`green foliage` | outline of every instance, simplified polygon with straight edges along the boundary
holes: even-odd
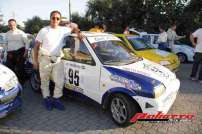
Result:
[[[73,13],[72,16],[72,22],[74,22],[78,24],[80,29],[83,31],[88,31],[93,25],[92,21],[90,21],[85,17],[78,16],[80,15],[77,13]]]
[[[191,32],[197,29],[197,28],[202,27],[202,2],[199,0],[191,0],[187,6],[185,7],[182,17],[182,21],[181,19],[182,24],[186,27],[187,32],[189,31]]]
[[[9,30],[8,26],[6,26],[2,25],[1,27],[0,25],[0,33],[4,33],[8,31]]]
[[[182,15],[184,9],[186,5],[185,3],[189,0],[89,0],[88,5],[88,12],[87,10],[86,16],[90,18],[93,21],[98,19],[106,23],[109,28],[110,26],[110,30],[116,32],[122,32],[124,28],[124,27],[129,26],[134,27],[138,29],[143,29],[147,31],[151,31],[152,32],[158,29],[158,24],[163,23],[168,26],[169,26],[171,20],[177,20],[177,22]]]
[[[39,32],[39,30],[45,26],[46,26],[50,23],[49,22],[48,20],[43,20],[39,17],[38,16],[34,16],[32,19],[28,19],[25,23],[25,31],[26,33],[35,34]]]

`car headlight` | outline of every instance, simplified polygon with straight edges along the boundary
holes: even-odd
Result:
[[[168,61],[160,61],[160,65],[164,66],[167,65],[172,64]]]
[[[18,80],[16,76],[14,76],[10,78],[10,80],[5,83],[2,87],[2,90],[3,88],[6,92],[7,91],[14,87],[18,84]]]
[[[164,85],[162,84],[160,84],[154,87],[154,98],[158,98],[160,96],[164,93],[166,89]]]

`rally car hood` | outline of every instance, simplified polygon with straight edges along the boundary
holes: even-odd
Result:
[[[125,72],[129,72],[128,75],[139,74],[147,78],[147,81],[149,77],[151,83],[155,80],[156,80],[162,83],[166,86],[168,86],[171,81],[175,79],[176,79],[176,75],[170,71],[170,70],[165,67],[162,66],[158,64],[145,59],[142,60],[137,62],[136,62],[132,64],[120,66],[113,66],[113,68],[120,69],[120,71]]]
[[[161,61],[169,60],[169,58],[173,55],[170,53],[162,50],[156,49],[150,49],[146,50],[138,51],[137,52],[138,55],[150,60],[154,61],[158,63]]]
[[[6,83],[13,77],[16,77],[14,73],[8,68],[5,66],[1,64],[0,65],[0,87],[1,87]]]

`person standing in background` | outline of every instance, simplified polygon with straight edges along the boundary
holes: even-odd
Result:
[[[130,27],[126,26],[123,32],[123,34],[130,34],[129,28]]]
[[[103,23],[101,21],[97,21],[96,23],[95,21],[94,27],[88,30],[91,32],[102,32],[100,33],[105,32],[105,29],[103,27]]]
[[[25,59],[27,56],[27,54],[29,46],[27,36],[23,31],[17,28],[17,24],[15,19],[11,19],[9,20],[8,21],[8,25],[10,30],[6,33],[5,37],[6,43],[7,57],[6,63],[5,63],[7,67],[8,67],[15,72],[21,84],[23,84],[25,80],[25,74],[24,65]]]
[[[167,34],[164,27],[161,25],[159,25],[159,29],[160,33],[157,40],[158,46],[159,49],[163,50],[168,51],[169,47],[168,49],[167,40]]]
[[[173,53],[174,49],[174,45],[175,41],[181,39],[181,38],[185,38],[185,36],[178,36],[176,32],[176,29],[177,27],[175,23],[172,23],[171,27],[169,28],[167,32],[168,46],[171,50]]]
[[[194,33],[193,32],[190,36],[190,40],[192,43],[193,47],[195,47],[195,52],[193,65],[191,75],[190,74],[191,80],[197,80],[197,74],[199,66],[200,64],[200,69],[198,79],[200,84],[201,83],[202,85],[202,28],[197,29]],[[196,37],[196,41],[195,43],[195,39]]]

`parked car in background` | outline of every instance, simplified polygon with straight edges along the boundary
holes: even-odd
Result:
[[[157,49],[153,47],[145,41],[145,39],[137,35],[133,35],[119,34],[114,34],[118,37],[123,41],[125,42],[125,46],[132,50],[132,52],[139,56],[140,56],[152,61],[164,66],[168,68],[172,71],[177,71],[180,64],[178,57],[175,54],[161,50]]]
[[[6,41],[5,40],[5,33],[0,33],[0,63],[4,63],[6,59],[5,45]]]
[[[0,46],[4,45],[5,43],[5,33],[0,33]]]
[[[194,52],[194,48],[190,46],[179,42],[180,41],[175,41],[174,49],[174,53],[177,55],[178,55],[178,57],[181,63],[190,62],[194,61],[193,60]],[[156,42],[158,38],[159,35],[157,34],[151,34],[145,33],[147,34],[141,34],[140,36],[144,38],[148,41],[148,43],[152,45],[153,47],[158,48],[158,44]]]
[[[21,94],[22,88],[18,81],[18,80],[15,74],[8,68],[2,64],[0,64],[0,118],[2,118],[6,116],[6,115],[20,107],[22,103],[20,95]]]

